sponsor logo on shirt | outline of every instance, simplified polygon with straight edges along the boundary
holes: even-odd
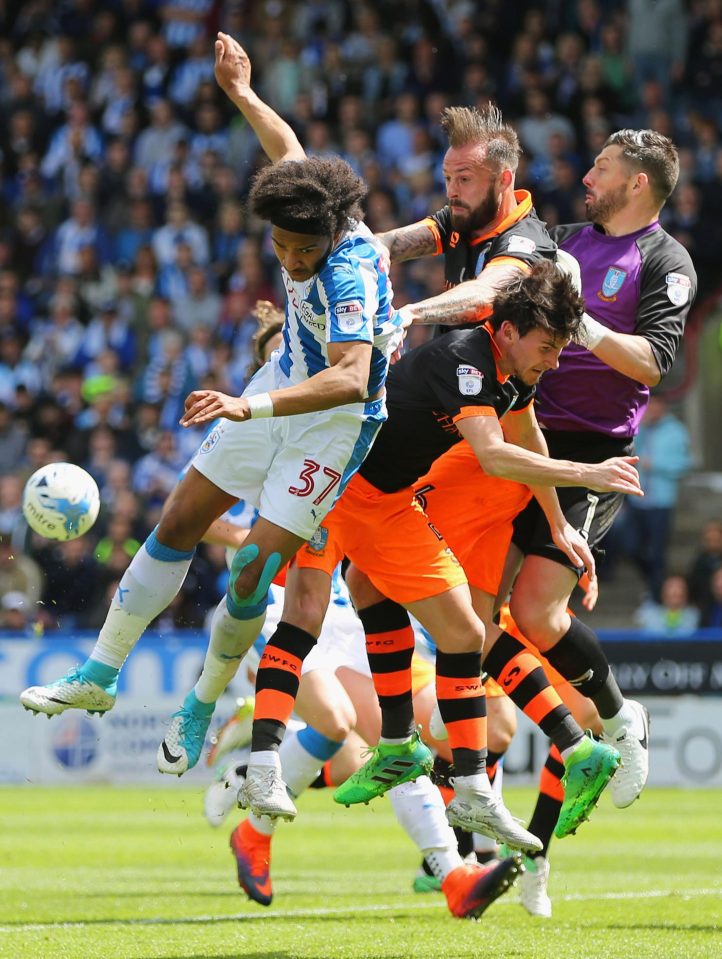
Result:
[[[472,366],[459,365],[456,372],[458,380],[460,393],[464,396],[476,396],[481,392],[483,380],[483,375],[479,370]]]
[[[616,266],[611,266],[608,269],[602,284],[601,292],[598,292],[598,297],[606,302],[615,302],[618,294],[627,276],[627,272]]]
[[[507,253],[522,253],[528,255],[533,254],[536,249],[536,244],[534,240],[529,237],[522,236],[522,235],[513,234],[508,238],[507,249]]]
[[[334,311],[337,318],[338,324],[342,332],[351,333],[357,332],[362,329],[364,323],[363,312],[363,304],[359,301],[355,300],[338,303],[335,307]]]
[[[302,301],[300,311],[300,318],[304,325],[314,330],[325,331],[326,324],[325,315],[316,313],[312,305],[309,301]]]
[[[665,278],[667,289],[667,296],[674,306],[683,306],[688,302],[691,289],[691,279],[684,274],[674,273],[668,273]]]

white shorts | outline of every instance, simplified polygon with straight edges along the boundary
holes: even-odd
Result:
[[[302,675],[314,670],[323,669],[333,673],[342,666],[367,677],[371,677],[365,646],[365,637],[361,623],[350,605],[338,605],[332,601],[329,606],[318,642],[303,662]],[[268,607],[262,634],[266,641],[273,635],[282,614],[284,589],[274,585],[271,591],[272,599]],[[258,646],[261,644],[255,644],[244,658],[244,665],[256,672],[260,656]]]
[[[240,422],[222,420],[206,437],[190,465],[222,490],[257,507],[262,517],[306,540],[311,538],[338,497],[363,461],[386,415],[384,400],[349,404],[330,410],[293,416],[264,418]],[[276,389],[278,381],[273,358],[253,378],[243,395],[253,395]]]

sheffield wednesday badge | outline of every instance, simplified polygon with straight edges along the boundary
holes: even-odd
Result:
[[[602,284],[602,293],[604,297],[609,298],[615,297],[621,288],[627,276],[627,271],[623,270],[616,266],[608,267],[606,275]]]

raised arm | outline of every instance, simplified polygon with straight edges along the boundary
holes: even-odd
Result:
[[[215,77],[220,87],[243,115],[255,132],[264,151],[272,162],[305,159],[305,153],[292,128],[251,89],[251,63],[246,51],[237,41],[225,33],[219,32],[215,44]]]

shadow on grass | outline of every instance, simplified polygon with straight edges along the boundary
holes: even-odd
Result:
[[[116,926],[123,927],[217,925],[223,923],[263,922],[265,924],[272,921],[297,923],[304,920],[312,920],[314,924],[343,921],[354,916],[355,908],[352,904],[346,909],[340,909],[332,914],[319,914],[312,910],[298,910],[290,913],[272,912],[255,912],[214,916],[163,918],[156,917],[144,918],[97,918],[58,920],[5,920],[0,922],[0,927],[4,930],[15,928],[21,929],[36,928],[58,928],[67,929],[89,927]],[[384,920],[410,918],[409,912],[400,909],[384,911]],[[244,955],[243,959],[254,959],[253,955]],[[261,956],[277,954],[257,954]]]

